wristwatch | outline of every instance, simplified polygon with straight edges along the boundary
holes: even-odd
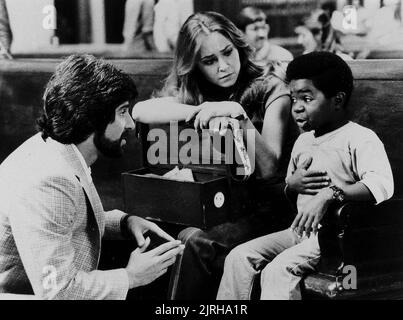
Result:
[[[343,190],[338,187],[334,185],[329,186],[329,187],[333,192],[333,199],[339,202],[343,202],[345,199],[345,195]]]

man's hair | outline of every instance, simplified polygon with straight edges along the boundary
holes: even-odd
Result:
[[[346,96],[345,105],[347,105],[353,90],[353,77],[351,69],[343,59],[337,55],[329,52],[312,52],[295,58],[294,60],[289,63],[286,74],[287,81],[302,79],[306,79],[311,80],[314,86],[324,94],[326,98],[334,97],[338,92],[344,92]]]
[[[267,22],[267,17],[265,13],[260,9],[255,7],[249,6],[244,8],[243,8],[238,15],[235,20],[235,24],[238,28],[244,32],[245,32],[247,26],[256,22]]]
[[[59,64],[47,85],[43,97],[43,114],[37,121],[38,129],[42,134],[43,139],[49,137],[63,144],[77,144],[83,142],[93,133],[97,131],[104,131],[107,125],[114,121],[116,108],[125,101],[132,103],[137,96],[136,86],[130,76],[124,73],[109,63],[90,55],[72,55]]]

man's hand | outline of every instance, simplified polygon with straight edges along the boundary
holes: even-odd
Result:
[[[176,240],[168,234],[155,224],[155,223],[136,216],[130,216],[127,221],[127,227],[128,231],[132,233],[136,240],[139,247],[143,247],[145,244],[144,234],[149,231],[155,234],[161,238],[171,242]]]
[[[175,240],[167,242],[147,252],[145,252],[150,243],[150,238],[147,237],[143,245],[132,252],[128,263],[125,269],[128,275],[129,281],[129,288],[131,289],[137,287],[146,285],[150,283],[167,272],[167,268],[175,262],[177,255],[183,253],[184,247],[179,240]]]
[[[289,188],[293,191],[300,194],[316,195],[320,190],[324,188],[329,186],[331,181],[326,172],[324,171],[308,170],[308,169],[312,162],[312,156],[311,158],[306,159],[286,181]]]
[[[328,209],[329,205],[333,200],[333,192],[330,188],[326,188],[319,191],[319,193],[315,196],[299,211],[292,224],[291,229],[298,233],[299,237],[303,235],[303,231],[305,231],[307,237],[309,237],[312,231],[315,235],[317,232],[319,223]]]

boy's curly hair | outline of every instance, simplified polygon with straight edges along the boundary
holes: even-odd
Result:
[[[352,93],[354,87],[352,71],[346,62],[342,58],[335,54],[328,52],[312,52],[295,58],[294,60],[289,63],[286,74],[287,81],[302,79],[307,79],[311,80],[314,86],[324,94],[326,98],[334,97],[338,92],[344,92],[346,96],[345,101],[345,106],[347,105]]]

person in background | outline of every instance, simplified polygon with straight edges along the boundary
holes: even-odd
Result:
[[[270,27],[268,23],[266,14],[258,8],[249,6],[242,9],[235,21],[236,26],[243,32],[247,41],[255,51],[252,57],[255,63],[261,66],[265,66],[273,61],[290,61],[293,59],[293,55],[287,50],[270,42],[268,38]]]
[[[370,20],[372,15],[371,11],[363,6],[363,0],[353,0],[350,7],[345,7],[349,10],[354,8],[356,16],[352,15],[348,21],[350,23],[345,23],[345,14],[341,11],[336,10],[330,15],[331,19],[331,23],[334,29],[338,31],[344,35],[356,35],[362,37],[366,36],[369,30],[369,26],[368,24]],[[350,11],[349,14],[353,14]]]
[[[125,6],[125,12],[123,30],[124,46],[125,50],[131,53],[134,52],[148,52],[156,50],[153,36],[154,14],[154,8],[155,0],[127,0]]]
[[[91,176],[90,166],[102,155],[112,158],[121,157],[130,130],[135,126],[129,111],[138,93],[132,79],[112,65],[89,55],[73,55],[61,62],[46,87],[43,99],[44,110],[38,121],[39,132],[27,140],[3,161],[0,167],[0,285],[0,293],[34,295],[39,299],[125,299],[129,289],[146,285],[164,274],[183,250],[183,246],[152,222],[117,210],[105,212]],[[138,248],[131,253],[126,268],[97,271],[101,249],[101,241],[103,237],[111,239],[131,239],[137,242]],[[150,238],[143,234],[151,232],[163,239],[165,243],[149,251]]]
[[[6,0],[0,0],[0,59],[2,58],[11,59],[12,57],[10,51],[12,40],[12,32],[10,26],[8,13],[6,4]]]
[[[374,50],[391,49],[396,48],[401,49],[403,45],[403,34],[402,11],[402,4],[401,0],[384,0],[382,8],[378,9],[367,18],[365,22],[366,30],[365,45],[357,55],[356,59],[366,59]]]
[[[302,45],[304,49],[303,54],[318,51],[323,51],[335,53],[345,60],[352,60],[351,56],[347,54],[341,44],[339,36],[333,28],[330,21],[330,18],[324,10],[320,9],[315,9],[309,16],[305,17],[299,25],[295,29],[295,31],[298,36],[298,43]]]
[[[402,0],[384,0],[383,2],[384,6],[377,11],[369,22],[369,31],[367,37],[369,43],[373,46],[386,46],[403,45],[403,35],[402,12]]]
[[[175,48],[178,35],[181,27],[186,20],[194,11],[193,4],[193,0],[159,0],[154,7],[155,14],[154,31],[154,38],[156,47],[159,52],[173,52]]]
[[[332,17],[333,13],[336,11],[337,7],[335,1],[326,1],[321,4],[321,9],[324,10],[329,17]]]

